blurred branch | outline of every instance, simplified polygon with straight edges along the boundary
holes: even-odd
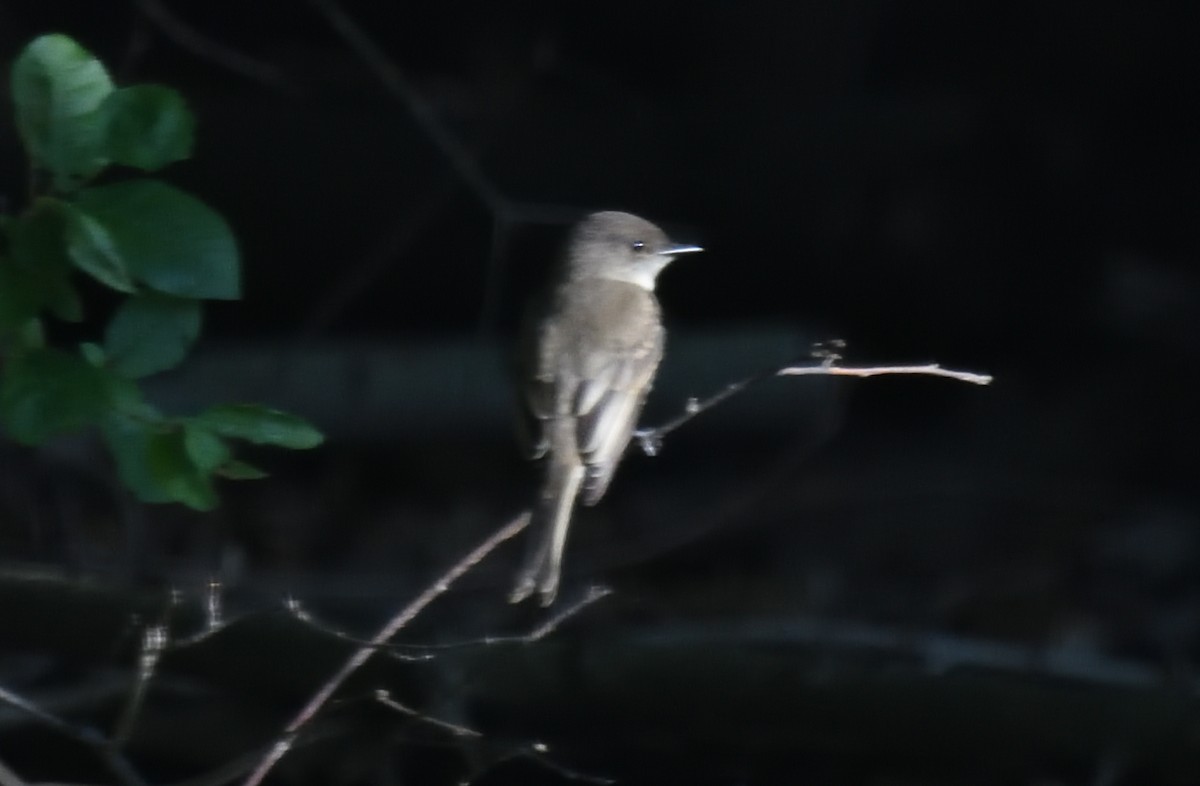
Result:
[[[526,634],[503,636],[488,636],[477,639],[426,645],[401,644],[396,646],[429,654],[436,651],[505,644],[529,644],[540,640],[552,633],[565,621],[577,615],[587,607],[612,594],[611,588],[600,586],[591,586],[577,601],[565,605],[548,619]]]
[[[270,748],[245,782],[245,786],[257,786],[292,746],[300,730],[323,709],[335,691],[355,672],[364,665],[379,647],[387,642],[417,616],[431,603],[450,588],[456,580],[481,561],[500,544],[516,535],[528,526],[530,515],[526,512],[518,516],[485,540],[432,583],[415,599],[402,609],[379,630],[371,640],[358,648],[341,667],[310,699],[288,724],[281,735]]]
[[[722,625],[676,625],[670,629],[642,634],[635,639],[637,644],[676,648],[682,651],[727,647],[744,650],[761,645],[779,649],[804,647],[821,653],[837,653],[844,664],[868,662],[874,667],[899,674],[907,662],[926,676],[940,678],[956,673],[1011,675],[1115,688],[1160,691],[1167,683],[1165,670],[1137,660],[1111,656],[1089,647],[1028,645],[929,631],[920,631],[854,621],[808,617],[745,621]],[[1192,699],[1200,696],[1200,679],[1192,678],[1173,684],[1179,694]],[[888,659],[881,667],[878,655]]]
[[[496,187],[478,164],[476,156],[443,124],[433,108],[410,83],[403,70],[384,52],[358,23],[334,0],[309,0],[355,53],[376,76],[388,92],[404,104],[421,129],[446,159],[457,174],[502,223],[517,220],[548,223],[564,223],[578,219],[582,211],[555,205],[513,202]]]
[[[334,0],[310,0],[311,4],[321,13],[335,30],[374,73],[389,92],[402,101],[423,131],[448,161],[457,173],[475,192],[493,212],[504,212],[506,200],[484,174],[474,157],[440,121],[433,109],[417,91],[412,88],[401,69],[378,47],[369,35]]]
[[[168,641],[168,630],[166,624],[158,624],[144,627],[139,654],[139,662],[137,676],[112,738],[119,744],[127,743],[132,734],[150,682],[154,675]]]
[[[500,756],[492,764],[511,759],[526,758],[534,761],[566,779],[604,786],[616,782],[612,779],[589,774],[567,768],[551,759],[546,755],[550,749],[543,743],[535,742],[517,748]],[[378,690],[373,695],[375,701],[392,710],[426,725],[443,730],[459,738],[483,738],[483,733],[471,728],[437,719],[419,712],[393,699],[387,690]],[[472,782],[472,778],[464,778],[457,782],[463,786]]]
[[[523,203],[515,204],[497,188],[479,165],[477,157],[442,122],[434,109],[411,84],[403,71],[335,0],[309,0],[353,51],[375,75],[389,93],[403,104],[420,128],[447,161],[455,173],[487,207],[493,218],[492,235],[484,290],[485,300],[480,313],[480,328],[488,328],[496,317],[498,298],[495,294],[500,276],[501,255],[506,245],[505,235],[516,221],[555,224],[576,221],[583,211],[554,205]],[[323,330],[341,310],[373,282],[392,259],[411,241],[411,237],[441,206],[454,191],[443,187],[438,190],[416,215],[393,230],[352,277],[324,301],[304,332],[310,336]]]
[[[258,61],[204,35],[178,18],[159,0],[135,0],[139,9],[163,34],[184,50],[227,70],[271,88],[288,92],[296,92],[294,87],[287,82],[278,68],[273,65]]]
[[[490,636],[462,641],[431,644],[374,644],[372,640],[359,639],[316,619],[295,600],[289,600],[284,607],[297,621],[322,634],[339,640],[387,651],[390,656],[402,661],[419,662],[431,660],[438,651],[491,646],[499,644],[529,644],[540,640],[551,634],[566,620],[579,614],[583,609],[612,594],[612,590],[601,585],[588,588],[580,599],[564,606],[545,621],[526,634],[502,636]]]
[[[374,701],[396,712],[412,718],[422,723],[448,732],[457,737],[466,737],[479,738],[483,737],[482,732],[461,725],[438,719],[418,711],[394,699],[387,689],[378,689],[373,694]]]
[[[360,261],[312,307],[301,332],[303,338],[313,339],[324,332],[347,307],[372,286],[379,277],[390,269],[396,259],[402,256],[424,228],[448,205],[456,192],[457,180],[446,175],[432,190],[425,194],[414,210],[406,205],[401,215],[390,222],[385,233],[368,252],[365,258]]]
[[[41,724],[90,748],[107,766],[122,786],[145,786],[146,782],[123,755],[115,742],[91,728],[73,724],[45,710],[33,702],[0,686],[0,701],[20,710]]]
[[[846,346],[841,339],[815,346],[812,355],[821,361],[814,365],[789,365],[762,372],[729,384],[716,393],[704,399],[689,398],[682,413],[658,427],[638,430],[635,435],[644,453],[651,456],[656,455],[660,449],[663,438],[695,417],[754,385],[774,377],[812,375],[857,377],[862,378],[884,375],[919,375],[943,377],[978,385],[989,385],[994,378],[990,375],[973,372],[944,369],[937,363],[905,366],[848,367],[837,365],[842,358],[838,351]]]

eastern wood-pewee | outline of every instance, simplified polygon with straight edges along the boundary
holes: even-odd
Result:
[[[533,509],[526,558],[509,598],[517,603],[537,591],[543,605],[549,605],[556,595],[566,534],[576,499],[592,506],[603,496],[631,437],[663,353],[665,333],[654,289],[657,275],[678,254],[700,251],[698,246],[673,244],[661,229],[644,219],[623,212],[600,212],[589,215],[573,229],[547,311],[526,336],[520,380],[532,458],[546,458],[544,485]]]

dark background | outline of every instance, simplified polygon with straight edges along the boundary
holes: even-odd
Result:
[[[847,364],[929,362],[995,374],[990,388],[924,377],[775,379],[755,386],[669,435],[659,457],[630,456],[602,505],[579,515],[568,551],[563,607],[599,582],[615,592],[536,643],[453,647],[420,664],[377,659],[275,772],[279,783],[556,783],[591,775],[630,783],[1031,784],[1195,783],[1200,780],[1200,513],[1195,406],[1200,351],[1198,6],[1193,3],[577,3],[85,2],[0,0],[0,62],[40,32],[67,32],[104,59],[119,82],[160,81],[183,91],[198,117],[196,156],[166,174],[227,215],[243,247],[245,301],[208,308],[205,338],[193,362],[152,385],[163,407],[184,412],[214,401],[257,399],[306,415],[328,432],[329,444],[309,455],[258,454],[272,479],[225,489],[222,510],[206,516],[130,503],[95,446],[77,441],[33,452],[0,446],[0,685],[79,727],[110,732],[132,687],[142,627],[168,618],[176,637],[199,631],[210,578],[235,623],[194,646],[168,649],[151,679],[126,754],[150,783],[183,782],[260,749],[336,666],[349,647],[276,611],[291,596],[335,628],[365,636],[530,498],[537,478],[513,445],[504,359],[523,296],[544,273],[569,223],[592,208],[641,213],[707,251],[675,262],[659,282],[669,330],[668,356],[645,419],[657,424],[727,383],[806,357],[814,341],[845,338]],[[550,614],[503,601],[520,547],[502,547],[401,636],[413,644],[448,643],[532,629]],[[0,702],[0,761],[28,780],[112,781],[89,746]],[[22,153],[8,116],[0,127],[0,200],[20,211],[26,187]],[[423,713],[480,730],[483,740],[459,739],[368,701],[378,686]]]

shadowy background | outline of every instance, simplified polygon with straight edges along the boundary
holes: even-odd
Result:
[[[644,420],[658,424],[726,383],[805,357],[814,341],[847,339],[847,364],[929,362],[995,374],[991,388],[921,377],[773,379],[702,415],[668,438],[659,457],[630,456],[603,504],[578,516],[567,556],[565,606],[597,582],[616,591],[537,643],[450,648],[419,664],[377,659],[275,774],[279,783],[554,783],[594,775],[629,783],[1034,784],[1196,783],[1200,778],[1196,666],[1200,653],[1200,522],[1195,405],[1200,349],[1198,70],[1199,5],[1186,3],[445,3],[0,0],[0,63],[41,32],[67,32],[103,58],[119,82],[158,81],[181,90],[198,116],[196,157],[164,173],[227,215],[243,246],[245,300],[211,306],[198,355],[151,389],[168,411],[245,398],[299,412],[327,430],[329,444],[308,456],[258,455],[273,479],[224,489],[222,510],[208,516],[131,504],[96,447],[78,441],[34,452],[0,445],[0,685],[79,725],[111,730],[132,686],[142,626],[168,618],[169,589],[183,593],[170,621],[179,636],[202,629],[206,586],[217,579],[228,616],[249,615],[198,645],[165,653],[126,749],[150,783],[182,782],[259,749],[333,670],[348,647],[274,610],[292,596],[334,627],[364,636],[527,501],[537,480],[512,441],[505,354],[524,295],[544,273],[571,221],[592,208],[635,211],[707,250],[672,265],[659,284],[669,329],[667,360]],[[502,601],[521,547],[505,545],[404,635],[412,643],[455,642],[532,628],[548,614]],[[110,776],[86,746],[0,702],[0,760],[25,778],[101,782]],[[0,200],[19,211],[25,190],[24,160],[8,114],[0,128]],[[379,685],[418,711],[482,731],[483,741],[457,738],[370,702]]]

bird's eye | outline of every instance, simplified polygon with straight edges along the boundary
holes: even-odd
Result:
[[[633,241],[631,245],[632,250],[636,252],[640,252],[644,250],[645,247],[645,243],[641,241]]]

